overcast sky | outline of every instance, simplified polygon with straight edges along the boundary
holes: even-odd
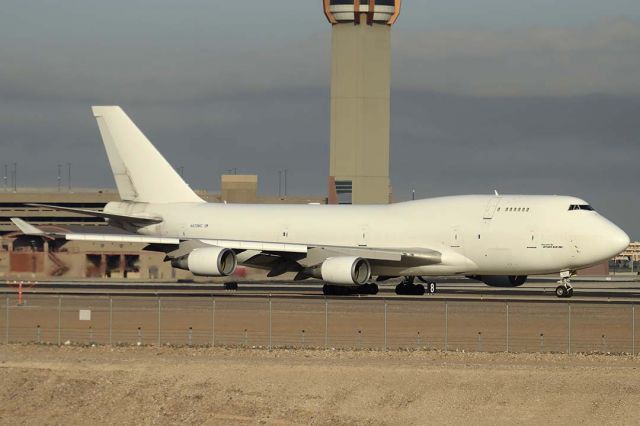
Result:
[[[220,174],[231,168],[260,175],[262,193],[276,193],[278,170],[288,168],[290,193],[325,195],[328,166],[329,117],[330,27],[322,14],[321,0],[235,1],[116,0],[4,1],[0,17],[0,164],[17,162],[19,185],[55,186],[58,163],[72,162],[75,186],[114,186],[90,107],[94,104],[120,104],[175,166],[183,166],[192,187],[218,190]],[[391,177],[396,199],[407,199],[413,187],[419,197],[469,193],[537,193],[578,195],[640,240],[640,2],[636,0],[456,0],[404,0],[401,17],[393,30],[392,154]]]

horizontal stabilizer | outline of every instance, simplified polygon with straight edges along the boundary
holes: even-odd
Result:
[[[28,235],[37,236],[41,236],[45,235],[45,232],[19,218],[11,218],[11,220],[19,229],[23,234]]]
[[[162,222],[164,220],[160,217],[132,216],[115,214],[85,209],[65,207],[45,204],[29,203],[28,206],[41,207],[47,208],[60,211],[64,211],[96,217],[100,217],[105,219],[109,219],[121,222],[144,225],[148,225]]]

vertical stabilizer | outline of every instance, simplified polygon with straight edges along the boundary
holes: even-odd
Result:
[[[109,160],[120,196],[122,200],[139,202],[156,203],[203,202],[201,198],[188,186],[175,170],[157,150],[120,107],[116,106],[93,106],[92,110],[97,122]]]

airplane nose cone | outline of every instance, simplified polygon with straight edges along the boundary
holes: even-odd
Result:
[[[611,250],[611,257],[615,256],[627,249],[630,244],[630,237],[621,229],[615,226],[615,229],[609,232],[606,238],[606,244]]]

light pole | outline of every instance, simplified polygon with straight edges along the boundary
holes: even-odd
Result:
[[[14,193],[17,192],[17,164],[15,161],[13,164],[13,191]]]
[[[62,164],[59,164],[57,165],[58,169],[57,180],[58,192],[61,192],[61,185],[62,176],[61,178],[62,168]]]
[[[71,163],[67,163],[68,167],[68,192],[71,192]]]

